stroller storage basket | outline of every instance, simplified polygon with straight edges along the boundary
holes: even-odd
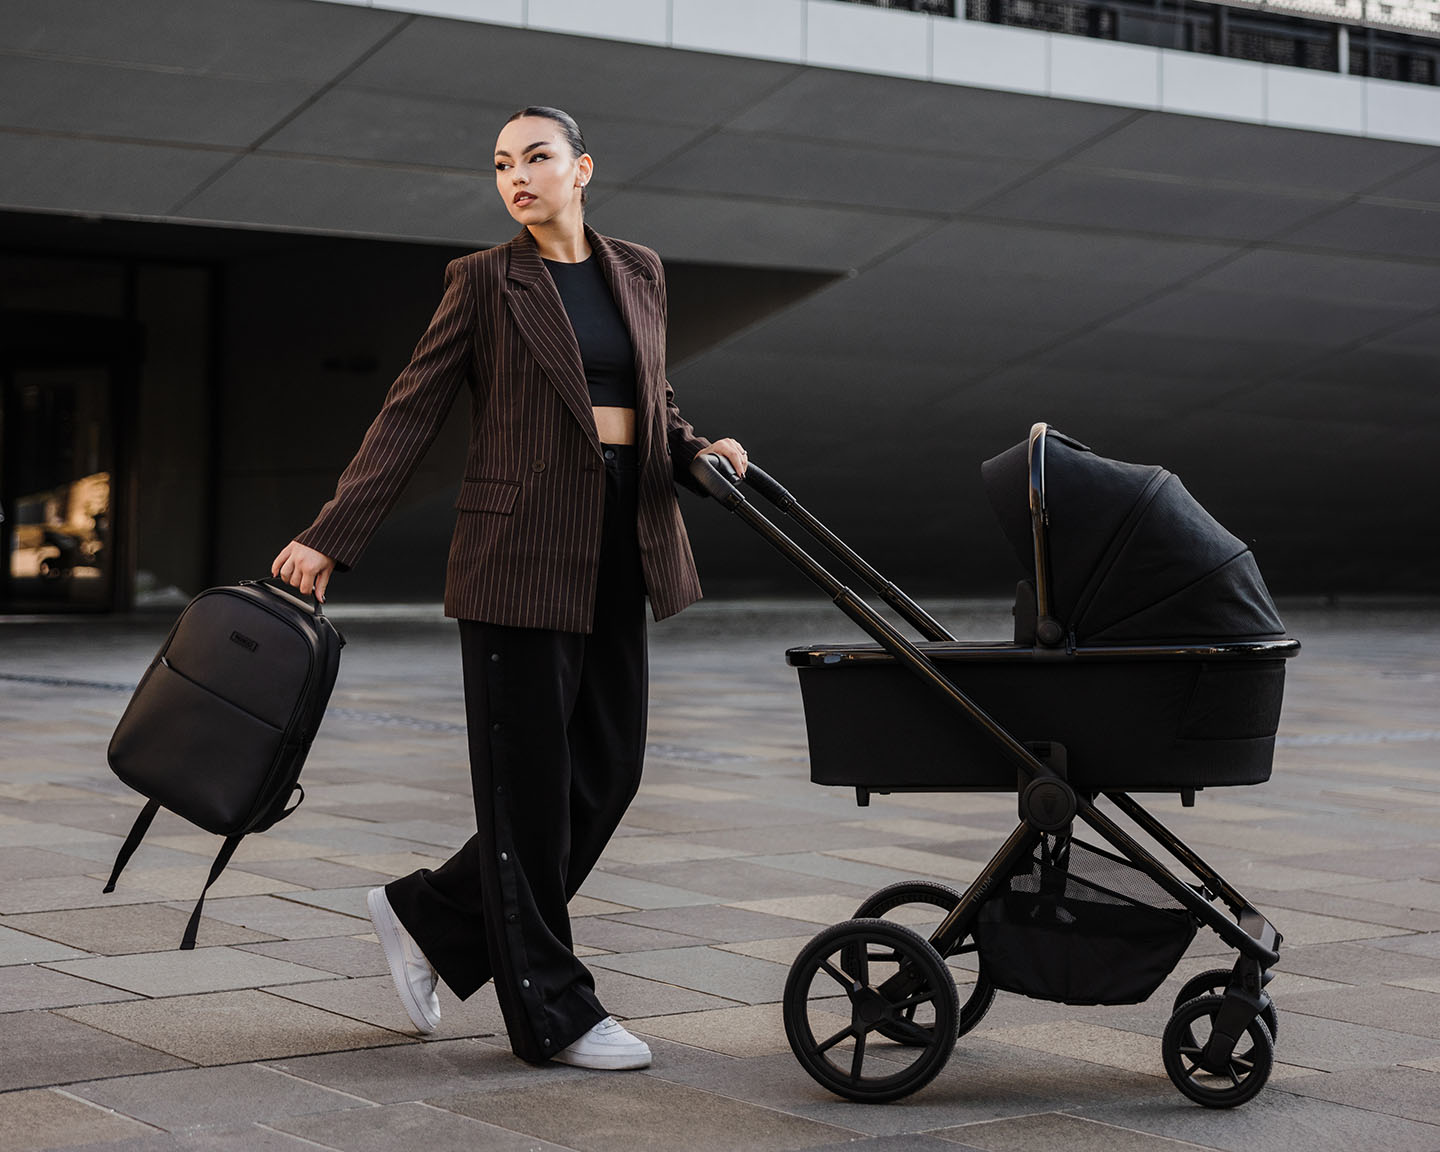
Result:
[[[1038,999],[1078,1005],[1133,1004],[1146,1000],[1173,970],[1195,936],[1195,920],[1149,876],[1123,859],[1073,840],[1057,852],[1051,840],[1036,853],[1029,868],[1011,876],[1002,892],[982,905],[975,928],[983,972],[996,987]]]

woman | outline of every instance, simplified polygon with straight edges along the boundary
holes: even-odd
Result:
[[[657,620],[688,606],[701,595],[673,489],[701,450],[724,456],[743,474],[746,454],[733,439],[708,443],[680,417],[664,375],[665,301],[663,270],[653,250],[599,235],[583,223],[583,206],[594,166],[575,121],[557,109],[529,106],[507,120],[495,144],[496,187],[522,230],[510,243],[451,262],[438,312],[318,518],[275,558],[271,573],[323,601],[331,574],[354,563],[438,431],[462,382],[472,393],[469,447],[447,571],[445,611],[459,620],[477,834],[439,870],[422,870],[369,893],[369,908],[400,996],[417,1030],[429,1034],[438,1024],[437,976],[463,1000],[493,978],[513,1049],[522,1059],[610,1069],[648,1067],[650,1048],[606,1015],[589,972],[574,954],[566,905],[593,867],[638,787],[644,742],[647,683],[643,601],[647,593]]]

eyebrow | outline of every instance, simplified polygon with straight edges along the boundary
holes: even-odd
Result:
[[[546,141],[532,143],[523,150],[522,154],[527,153],[541,147],[550,147],[552,142]],[[497,150],[495,156],[503,156],[509,158],[511,154],[502,150]]]

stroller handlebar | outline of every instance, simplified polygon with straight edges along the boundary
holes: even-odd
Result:
[[[741,478],[727,459],[716,454],[702,451],[693,458],[689,471],[707,494],[732,510],[739,503],[745,502],[737,487]]]

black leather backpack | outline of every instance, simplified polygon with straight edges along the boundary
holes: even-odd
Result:
[[[105,892],[110,892],[162,806],[224,839],[179,947],[193,949],[206,894],[245,835],[267,829],[294,811],[305,795],[297,780],[335,683],[343,638],[319,608],[269,582],[250,581],[204,591],[187,605],[140,682],[110,742],[107,760],[118,777],[148,799],[119,852]]]

